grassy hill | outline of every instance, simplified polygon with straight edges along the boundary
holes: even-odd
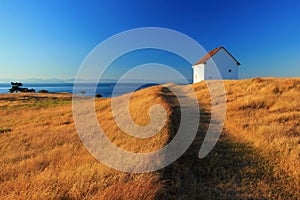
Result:
[[[242,199],[296,199],[300,197],[300,119],[300,79],[257,79],[233,81],[224,81],[227,100],[227,109],[225,126],[220,139],[211,153],[203,159],[198,159],[198,153],[210,120],[210,97],[205,83],[199,83],[192,85],[196,92],[202,113],[197,137],[187,152],[178,160],[164,169],[150,173],[136,174],[124,173],[107,167],[92,157],[81,143],[76,131],[73,119],[71,95],[65,94],[14,94],[0,95],[0,199],[200,199]],[[158,134],[147,139],[135,138],[126,134],[120,130],[114,121],[110,106],[110,99],[96,99],[96,109],[99,122],[110,140],[116,145],[124,149],[135,152],[150,152],[161,148],[167,144],[174,136],[180,120],[180,111],[177,99],[168,89],[162,86],[155,86],[134,93],[131,99],[129,110],[132,118],[137,124],[144,125],[150,122],[148,108],[155,104],[163,105],[166,109],[168,115],[168,119],[163,128]],[[177,86],[184,90],[184,86]]]

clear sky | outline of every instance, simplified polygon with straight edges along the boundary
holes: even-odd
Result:
[[[161,27],[177,30],[195,39],[208,51],[221,45],[226,47],[241,63],[240,78],[259,77],[300,77],[300,0],[294,0],[225,0],[185,1],[136,0],[132,1],[120,0],[83,1],[59,0],[44,1],[34,0],[0,0],[0,79],[51,78],[67,79],[75,77],[77,71],[87,54],[99,43],[113,35],[129,29],[148,26]],[[183,70],[190,74],[192,69],[186,66]]]

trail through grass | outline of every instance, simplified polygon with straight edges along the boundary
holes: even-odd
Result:
[[[213,151],[203,159],[198,159],[198,153],[210,121],[210,108],[209,101],[200,99],[200,106],[202,109],[200,124],[197,136],[188,151],[178,160],[163,170],[163,179],[166,183],[169,189],[170,199],[256,199],[296,199],[300,197],[299,190],[299,185],[292,176],[288,174],[283,170],[278,169],[275,164],[266,159],[261,152],[246,141],[241,140],[237,138],[230,132],[225,129]],[[165,95],[165,100],[175,107],[177,107],[175,97]],[[179,120],[180,116],[180,111],[174,111],[171,116],[173,122]],[[275,173],[275,170],[281,171]]]
[[[227,99],[227,110],[225,126],[220,138],[214,149],[203,159],[198,159],[198,153],[202,144],[211,117],[210,98],[205,82],[192,85],[200,102],[201,113],[200,124],[197,135],[192,145],[178,160],[162,170],[150,173],[136,174],[124,173],[107,167],[92,157],[82,144],[77,134],[73,118],[70,94],[16,94],[0,95],[0,199],[146,199],[300,199],[300,120],[300,79],[250,79],[237,81],[224,81]],[[105,131],[108,137],[116,146],[132,152],[149,152],[162,148],[174,137],[180,122],[180,107],[176,98],[169,90],[162,86],[156,86],[138,91],[131,98],[129,109],[132,118],[138,125],[147,125],[150,120],[148,113],[149,108],[155,104],[163,105],[166,109],[169,118],[162,130],[156,135],[147,139],[136,138],[128,135],[121,130],[114,121],[110,103],[110,99],[96,99],[96,109],[99,123]],[[175,86],[185,90],[184,86]]]

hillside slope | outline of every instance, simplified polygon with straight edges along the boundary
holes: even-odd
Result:
[[[177,162],[165,169],[168,178],[178,174],[177,178],[173,178],[170,185],[173,186],[174,197],[181,196],[186,199],[300,199],[300,131],[299,127],[300,107],[300,79],[288,79],[256,78],[256,79],[233,81],[224,81],[226,93],[226,116],[225,125],[221,136],[215,148],[203,159],[196,159],[205,134],[210,121],[209,117],[211,108],[210,97],[206,84],[202,82],[193,85],[202,111],[199,130],[195,141],[191,147]],[[213,91],[218,91],[218,88],[211,87]]]
[[[0,96],[0,199],[200,199],[267,199],[295,199],[299,197],[300,185],[300,132],[299,128],[300,104],[300,79],[257,79],[234,81],[224,81],[227,99],[227,110],[224,130],[215,148],[203,159],[198,159],[198,153],[210,121],[210,105],[209,94],[205,83],[198,83],[193,85],[199,101],[201,112],[200,124],[197,136],[188,151],[178,160],[164,169],[152,173],[134,174],[124,173],[107,167],[99,162],[89,154],[80,141],[74,124],[71,103],[71,96],[67,94],[9,94]],[[171,91],[162,86],[155,86],[134,93],[131,99],[129,109],[132,118],[137,124],[146,125],[151,121],[147,111],[153,104],[160,104],[166,108],[168,119],[163,128],[158,134],[148,139],[140,139],[127,135],[119,129],[113,119],[110,104],[110,99],[96,99],[96,106],[97,115],[100,124],[105,131],[109,139],[116,145],[126,150],[134,152],[149,152],[162,148],[173,138],[180,121],[180,111],[178,101]],[[186,86],[175,86],[184,90]]]
[[[102,164],[90,155],[81,142],[77,134],[73,119],[71,95],[63,94],[8,94],[0,96],[0,155],[0,199],[154,199],[163,189],[159,174],[160,173],[130,174],[111,169]],[[96,99],[96,108],[100,122],[114,144],[125,149],[138,152],[149,151],[162,147],[168,140],[167,124],[161,132],[148,140],[136,139],[125,134],[118,128],[112,119],[112,114],[110,110],[110,99]],[[147,106],[156,103],[162,103],[157,94],[161,91],[159,86],[135,94],[133,101],[136,110],[134,118],[138,118],[137,123],[146,123],[148,119],[146,113]]]

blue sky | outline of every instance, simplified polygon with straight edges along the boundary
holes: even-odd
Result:
[[[114,0],[106,1],[86,1],[56,0],[47,1],[29,0],[1,0],[0,7],[0,80],[8,79],[45,78],[57,78],[66,79],[75,77],[76,73],[84,59],[93,48],[104,40],[118,33],[129,29],[141,27],[163,27],[179,31],[191,37],[201,44],[208,51],[219,46],[224,46],[241,62],[240,73],[240,78],[261,77],[300,77],[300,14],[300,0],[280,1],[265,1],[235,0],[223,1],[219,0],[193,1],[170,1],[148,0],[118,1]],[[191,68],[185,66],[181,70],[191,77]],[[116,66],[116,72],[121,65],[118,61],[120,66]]]

